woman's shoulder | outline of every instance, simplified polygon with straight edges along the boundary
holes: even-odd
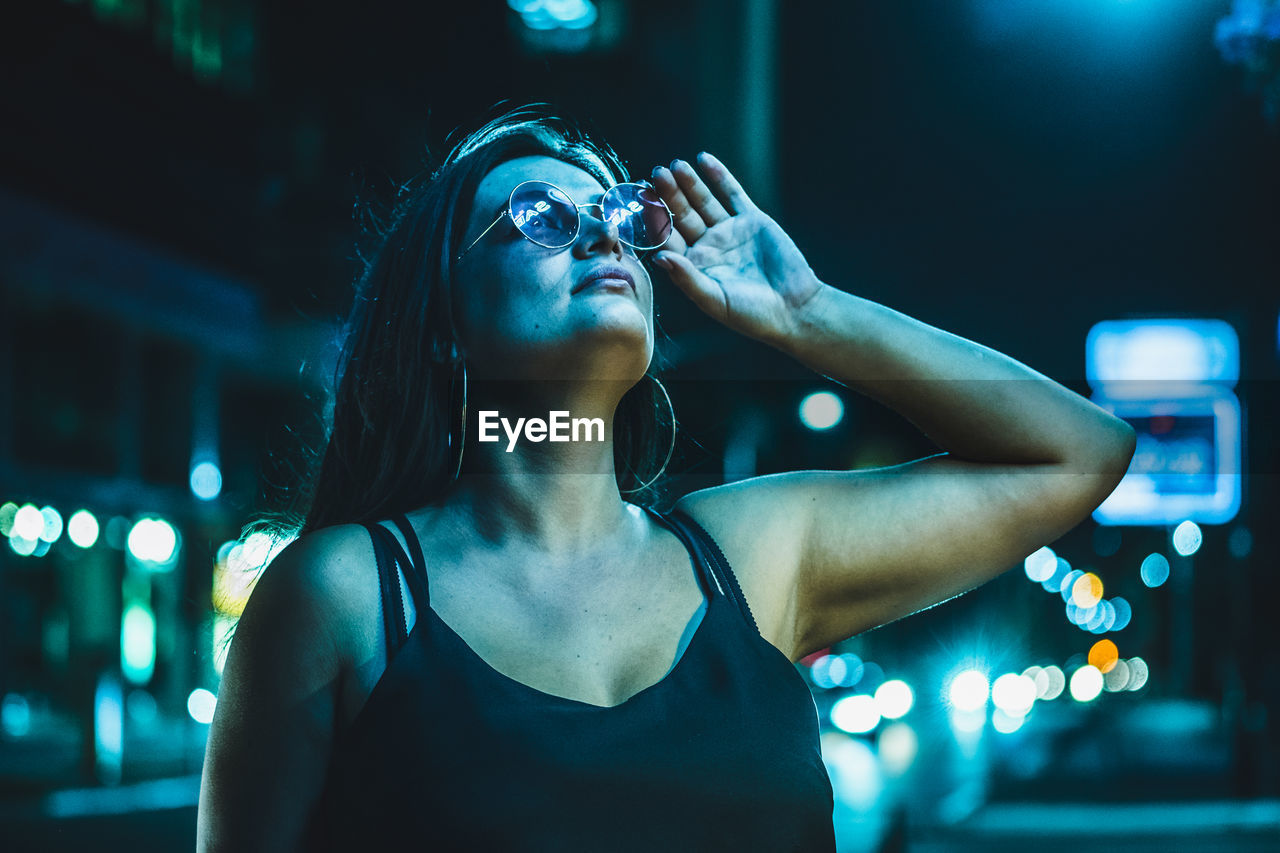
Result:
[[[339,524],[308,532],[291,541],[262,572],[246,607],[245,616],[253,609],[271,612],[271,620],[281,630],[305,628],[312,640],[332,649],[344,660],[358,659],[369,631],[365,624],[370,615],[378,612],[378,587],[374,552],[369,532],[360,524]]]
[[[306,533],[294,539],[281,551],[264,571],[260,583],[275,577],[275,583],[288,586],[298,593],[340,598],[359,571],[357,567],[368,563],[374,554],[369,532],[360,524],[338,524]]]
[[[796,605],[794,568],[799,539],[792,520],[778,510],[769,489],[757,487],[764,477],[689,492],[672,506],[697,522],[719,547],[741,587],[762,636],[791,659],[795,659],[795,627]]]

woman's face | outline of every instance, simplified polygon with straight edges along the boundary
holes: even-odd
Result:
[[[580,208],[580,230],[573,244],[559,249],[545,248],[524,237],[506,216],[454,265],[454,298],[469,371],[479,378],[578,379],[639,380],[648,366],[653,350],[653,290],[650,278],[631,248],[619,241],[616,226],[601,221],[599,207]],[[487,174],[478,188],[462,244],[465,248],[505,210],[512,189],[525,180],[543,180],[562,188],[578,205],[598,202],[605,188],[590,172],[560,160],[544,156],[527,156],[501,163]],[[620,278],[630,277],[635,289],[596,285],[578,290],[588,276],[609,268]]]

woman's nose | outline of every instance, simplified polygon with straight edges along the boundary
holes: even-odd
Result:
[[[622,247],[617,224],[605,220],[584,210],[580,211],[581,223],[579,235],[574,245],[574,252],[582,257],[588,257],[594,254],[613,253],[621,255]],[[603,213],[597,209],[597,213]]]

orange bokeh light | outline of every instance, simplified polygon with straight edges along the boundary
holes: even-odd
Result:
[[[1114,668],[1119,658],[1117,647],[1114,642],[1108,639],[1103,639],[1093,645],[1088,654],[1088,663],[1105,674]]]

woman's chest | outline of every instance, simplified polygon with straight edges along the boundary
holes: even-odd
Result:
[[[557,601],[512,601],[478,606],[465,599],[447,599],[432,607],[446,639],[457,639],[460,644],[442,643],[438,653],[455,653],[454,664],[469,664],[494,671],[502,677],[537,692],[604,707],[618,705],[661,680],[672,667],[704,599],[695,582],[686,587],[671,588],[661,583],[620,588],[614,596],[595,598],[569,596]]]
[[[627,554],[618,554],[569,568],[538,583],[521,585],[504,581],[503,568],[481,559],[467,561],[428,552],[430,614],[418,613],[406,596],[407,626],[445,640],[430,649],[430,654],[452,656],[434,663],[482,668],[525,689],[602,707],[615,706],[662,680],[697,626],[691,623],[705,599],[688,552],[678,543],[659,543]],[[369,663],[346,680],[342,701],[344,719],[351,721],[372,694],[386,668],[386,653],[376,654],[376,640],[384,635],[379,625],[370,635]],[[422,618],[437,624],[416,625]]]

